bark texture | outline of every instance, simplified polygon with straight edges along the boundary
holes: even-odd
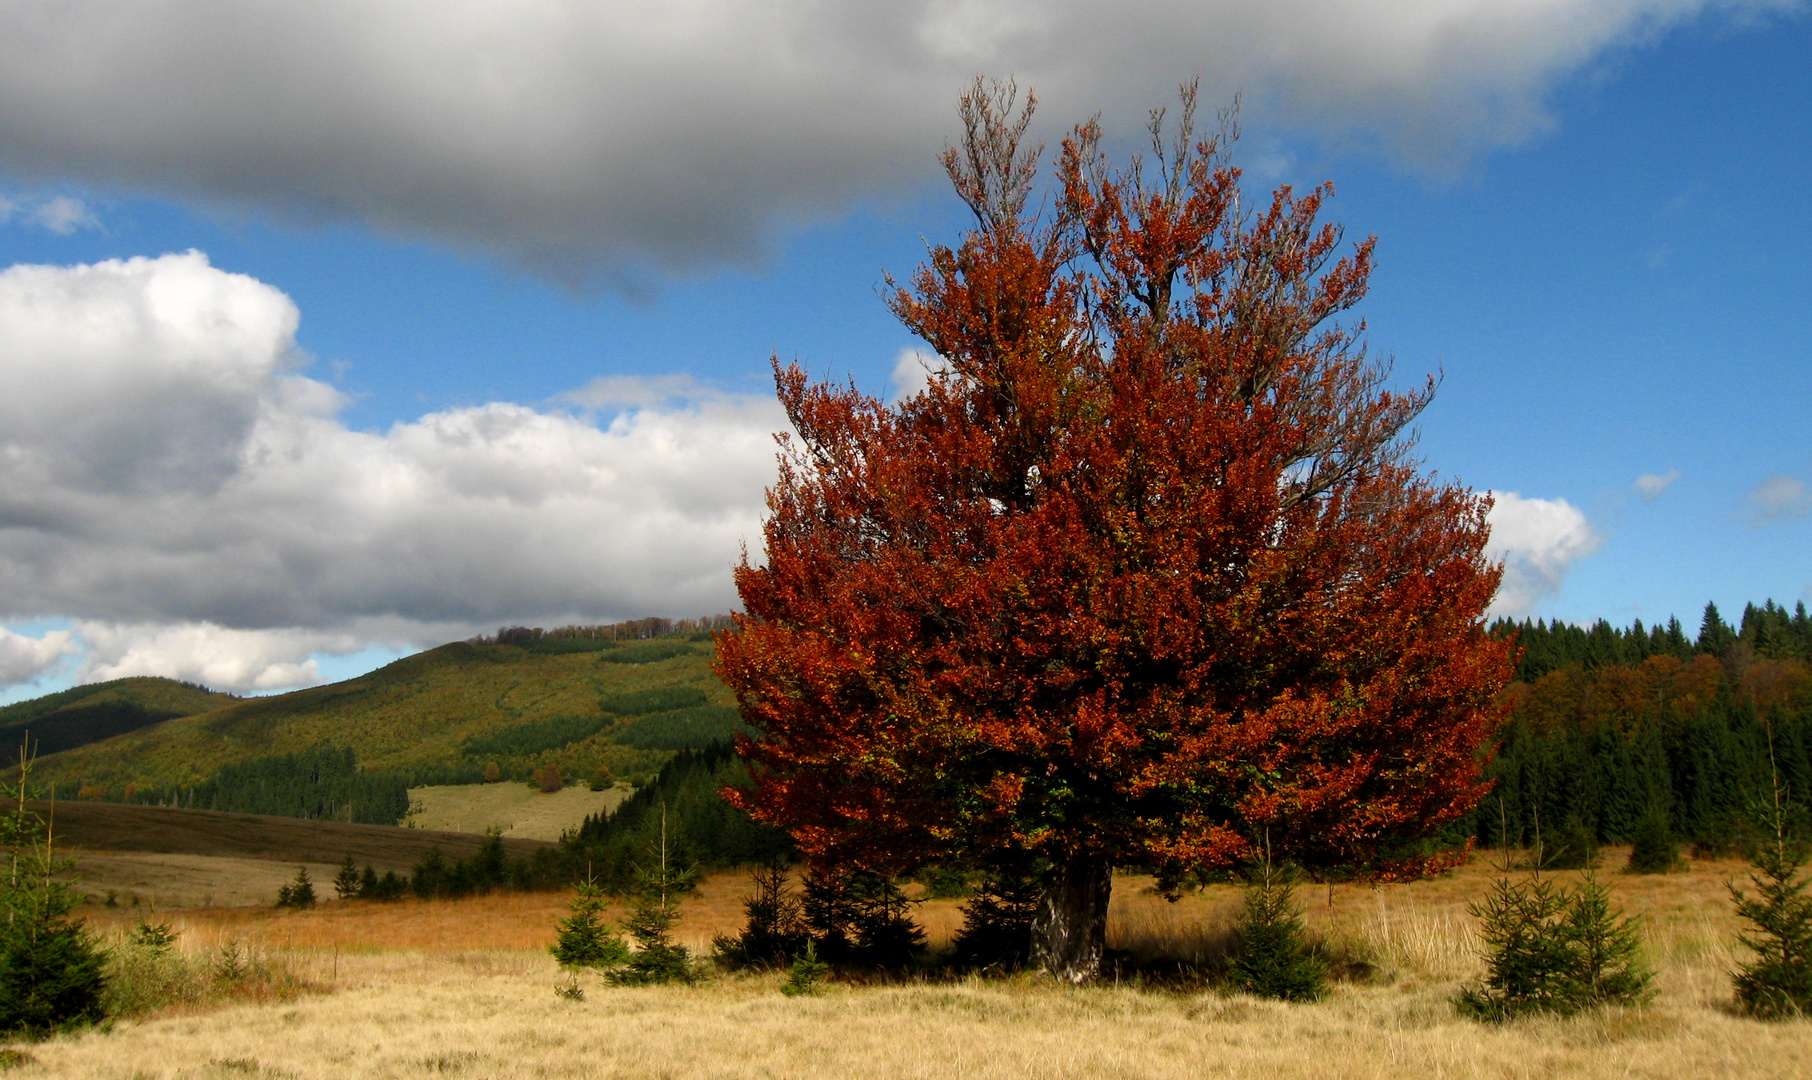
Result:
[[[1050,872],[1032,927],[1034,961],[1057,980],[1077,985],[1092,981],[1099,976],[1105,947],[1105,931],[1112,884],[1112,862],[1098,855],[1073,855]]]

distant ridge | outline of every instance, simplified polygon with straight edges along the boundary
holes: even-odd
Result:
[[[33,754],[55,754],[150,726],[166,720],[215,710],[239,701],[236,697],[189,683],[158,677],[132,677],[74,687],[68,690],[0,708],[0,746],[6,760],[13,760],[26,735],[30,735]]]
[[[712,631],[731,623],[721,616],[696,620],[656,620],[552,630],[506,627],[495,636],[445,644],[346,681],[268,697],[237,698],[162,679],[121,680],[22,703],[0,712],[0,724],[29,725],[40,754],[33,779],[54,786],[59,798],[200,807],[195,794],[227,766],[287,767],[273,760],[330,749],[355,755],[358,768],[402,786],[477,782],[490,776],[521,782],[553,765],[568,784],[599,778],[649,780],[676,751],[729,738],[741,723],[731,692],[712,674]]]

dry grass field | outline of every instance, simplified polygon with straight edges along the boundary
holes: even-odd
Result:
[[[522,783],[502,783],[434,786],[409,789],[412,812],[404,823],[418,829],[484,834],[494,829],[505,837],[557,841],[565,831],[577,828],[588,816],[612,810],[632,794],[632,789],[621,785],[597,793],[584,786],[570,786],[549,794]]]
[[[1736,961],[1723,883],[1744,869],[1737,863],[1700,863],[1687,872],[1645,879],[1601,871],[1622,906],[1643,916],[1657,992],[1647,1008],[1488,1027],[1458,1018],[1448,1003],[1456,987],[1479,973],[1467,904],[1488,882],[1493,869],[1477,861],[1456,875],[1409,885],[1305,891],[1309,921],[1356,973],[1318,1005],[1285,1005],[1141,979],[1127,967],[1103,985],[1076,991],[1030,978],[833,985],[819,998],[785,998],[775,974],[718,976],[692,987],[626,990],[586,977],[582,1002],[556,997],[557,970],[545,952],[563,897],[511,894],[454,902],[326,905],[309,912],[216,908],[169,913],[187,949],[208,952],[234,941],[296,975],[315,990],[300,997],[147,1018],[22,1048],[33,1059],[14,1075],[131,1080],[224,1078],[903,1077],[937,1080],[977,1077],[1271,1077],[1322,1080],[1386,1077],[1812,1077],[1812,1021],[1760,1024],[1729,1012],[1728,972]],[[1221,946],[1238,893],[1216,887],[1169,905],[1133,877],[1117,881],[1109,943],[1130,954],[1210,955]],[[743,878],[712,877],[685,906],[684,937],[697,947],[738,924]],[[957,922],[954,902],[936,900],[918,911],[935,944],[947,941]],[[90,908],[91,923],[109,935],[131,925],[130,911]]]

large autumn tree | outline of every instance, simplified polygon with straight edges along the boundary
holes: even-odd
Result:
[[[746,615],[719,642],[719,668],[760,737],[742,741],[756,786],[733,797],[758,819],[788,828],[811,859],[897,872],[934,860],[1032,860],[1045,876],[1034,954],[1052,974],[1079,983],[1098,973],[1114,866],[1154,867],[1163,881],[1252,860],[1261,847],[1306,865],[1379,870],[1420,866],[1415,842],[1468,810],[1482,794],[1479,753],[1508,664],[1507,647],[1480,629],[1500,571],[1483,557],[1488,500],[1418,471],[1408,427],[1433,394],[1433,382],[1399,395],[1363,347],[1363,328],[1334,321],[1363,296],[1373,253],[1369,239],[1341,254],[1341,231],[1316,220],[1329,190],[1278,190],[1257,213],[1242,209],[1229,117],[1207,138],[1194,134],[1194,88],[1185,88],[1178,124],[1153,114],[1149,154],[1111,169],[1092,121],[1063,141],[1052,191],[1034,208],[1039,152],[1025,138],[1033,100],[979,83],[960,103],[966,136],[943,160],[976,225],[955,249],[937,247],[906,288],[890,283],[892,310],[948,364],[921,393],[893,405],[775,364],[779,394],[798,436],[784,441],[765,531],[765,560],[736,571]]]

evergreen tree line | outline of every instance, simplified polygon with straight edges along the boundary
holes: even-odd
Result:
[[[664,766],[653,782],[640,789],[611,814],[589,816],[564,845],[574,876],[592,878],[607,892],[624,895],[635,888],[637,864],[657,845],[664,810],[670,835],[671,857],[676,864],[715,869],[767,863],[793,855],[792,839],[782,831],[755,823],[748,815],[728,804],[719,793],[724,787],[747,781],[747,767],[728,743],[719,742],[699,750],[682,750]]]
[[[1802,601],[1790,612],[1770,599],[1760,607],[1748,603],[1736,628],[1724,621],[1715,603],[1707,603],[1697,632],[1691,636],[1676,617],[1647,629],[1639,619],[1627,628],[1617,628],[1601,618],[1589,628],[1561,622],[1497,620],[1489,630],[1498,637],[1514,635],[1522,652],[1515,678],[1530,683],[1553,671],[1577,664],[1589,672],[1605,666],[1638,664],[1654,656],[1669,656],[1686,661],[1699,654],[1722,659],[1745,651],[1749,657],[1780,661],[1812,662],[1812,622]]]
[[[675,619],[655,617],[596,625],[574,625],[547,630],[520,626],[502,627],[494,636],[478,635],[468,640],[473,645],[510,645],[535,651],[590,651],[582,648],[564,649],[555,643],[617,642],[636,641],[683,635],[707,641],[712,631],[732,630],[735,624],[732,615],[721,614],[693,619]]]
[[[209,779],[191,786],[105,788],[73,782],[57,785],[57,797],[245,813],[386,825],[398,825],[409,812],[408,788],[421,785],[477,783],[484,779],[481,765],[427,766],[409,770],[366,771],[360,767],[354,749],[325,747],[296,753],[264,756],[225,766]]]
[[[430,848],[407,875],[388,870],[380,874],[368,864],[361,869],[351,855],[346,856],[333,883],[337,898],[344,900],[396,901],[410,895],[421,899],[454,899],[506,889],[525,891],[563,888],[572,881],[570,864],[556,848],[541,848],[528,858],[509,858],[500,837],[492,834],[474,855],[449,861],[437,847]]]
[[[1730,627],[1709,604],[1696,639],[1687,641],[1676,619],[1665,627],[1616,630],[1601,622],[1589,629],[1556,624],[1500,624],[1493,632],[1515,632],[1522,654],[1519,680],[1509,688],[1510,714],[1487,772],[1495,787],[1461,830],[1489,846],[1531,846],[1541,837],[1551,851],[1567,845],[1633,842],[1658,820],[1669,834],[1710,849],[1730,850],[1745,838],[1761,807],[1772,804],[1777,774],[1785,809],[1795,814],[1812,810],[1812,629],[1802,603],[1792,612],[1771,603],[1747,606],[1739,627]]]

